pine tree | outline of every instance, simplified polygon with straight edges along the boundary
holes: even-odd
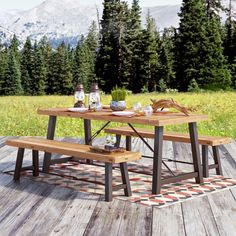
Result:
[[[38,46],[38,45],[35,41],[33,52],[33,62],[32,81],[32,89],[31,94],[34,95],[43,95],[45,92],[46,77],[47,73],[45,64],[42,52]]]
[[[11,50],[14,55],[16,62],[16,63],[20,64],[20,58],[19,45],[19,41],[16,35],[14,34],[10,44],[9,49]]]
[[[15,54],[14,50],[10,49],[8,55],[8,59],[7,66],[5,74],[5,80],[3,84],[2,85],[2,91],[4,95],[18,95],[22,94],[21,79],[20,81],[21,76],[20,72],[20,68],[15,57]]]
[[[140,80],[141,61],[140,57],[141,53],[142,36],[141,15],[141,9],[139,5],[139,1],[137,0],[133,0],[131,9],[129,14],[128,21],[127,29],[124,41],[125,46],[124,48],[125,50],[124,54],[123,73],[124,81],[128,82],[127,83],[127,87],[135,92],[139,92],[142,85],[137,84],[141,79]]]
[[[45,90],[46,94],[51,94],[50,82],[49,81],[51,80],[50,75],[50,62],[52,55],[52,47],[48,41],[49,40],[45,37],[43,37],[39,42],[38,46],[41,52],[43,59],[45,67],[46,73]]]
[[[174,47],[175,29],[173,28],[165,28],[162,35],[161,40],[157,49],[159,57],[160,63],[158,69],[158,79],[163,80],[168,88],[175,88],[176,81],[175,78],[174,59],[175,61],[174,52]]]
[[[206,26],[208,38],[208,46],[206,51],[208,58],[206,56],[206,65],[210,69],[206,73],[206,78],[208,78],[204,87],[210,89],[228,89],[231,84],[231,77],[230,72],[228,69],[226,60],[224,56],[223,42],[222,37],[222,31],[220,13],[223,8],[220,0],[206,0],[207,14],[208,21]]]
[[[236,19],[234,15],[232,4],[232,0],[229,1],[229,6],[227,10],[227,17],[224,28],[225,29],[224,42],[224,53],[227,58],[232,77],[232,85],[236,88],[236,43]]]
[[[33,49],[30,38],[29,37],[27,38],[22,51],[21,60],[21,81],[24,92],[24,94],[28,95],[32,95],[33,90],[34,92],[33,77],[33,66],[34,68],[33,62],[34,58],[33,57]]]
[[[49,72],[50,79],[48,82],[48,90],[49,94],[53,94],[68,95],[72,94],[73,89],[73,85],[72,80],[73,79],[71,71],[67,49],[67,48],[64,42],[63,42],[52,55],[51,57],[50,64],[50,74]]]
[[[100,35],[101,35],[100,46],[96,67],[97,74],[101,79],[103,83],[103,91],[109,92],[115,85],[122,86],[124,82],[122,79],[122,67],[124,56],[122,46],[127,25],[128,7],[127,3],[123,2],[119,0],[105,0],[104,3],[103,18],[102,16],[101,27],[102,27]]]
[[[158,81],[157,74],[157,70],[159,62],[159,57],[157,53],[157,49],[158,41],[159,37],[156,28],[155,22],[153,18],[151,18],[150,13],[148,13],[146,21],[147,21],[147,25],[145,30],[143,30],[142,43],[142,49],[141,47],[142,52],[141,59],[142,57],[142,62],[140,74],[140,81],[137,81],[139,84],[145,87],[150,91],[155,91],[157,88]]]
[[[181,10],[180,17],[180,22],[179,33],[177,37],[176,47],[177,53],[177,78],[179,89],[186,91],[190,83],[194,78],[201,89],[204,88],[216,89],[221,88],[223,89],[229,87],[230,81],[230,75],[225,63],[223,52],[221,36],[221,31],[219,27],[219,23],[217,18],[208,15],[206,6],[204,0],[184,0]]]
[[[0,96],[3,95],[4,95],[3,85],[5,81],[5,76],[7,67],[7,63],[8,55],[7,48],[2,45],[1,44],[0,42]]]

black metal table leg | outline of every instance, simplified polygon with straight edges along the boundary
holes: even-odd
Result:
[[[203,173],[203,177],[208,178],[209,176],[209,163],[208,150],[208,146],[204,145],[202,145],[202,159]]]
[[[201,166],[200,153],[198,138],[197,126],[196,122],[192,122],[194,123],[189,123],[189,130],[191,143],[192,153],[194,167],[194,171],[198,173],[198,177],[196,177],[196,182],[199,183],[203,183],[203,175]]]
[[[161,190],[161,178],[162,160],[163,141],[163,132],[164,128],[162,127],[155,127],[155,131],[154,146],[153,166],[153,170],[152,185],[152,193],[155,194],[159,194]]]
[[[213,152],[213,156],[215,164],[219,165],[218,166],[217,168],[216,166],[216,174],[219,175],[223,175],[223,173],[221,163],[219,151],[219,147],[217,146],[213,146],[212,148]]]
[[[125,196],[130,196],[132,195],[130,183],[129,178],[127,164],[126,162],[124,163],[120,163],[120,167],[122,179],[123,184],[127,185],[126,186],[124,190]]]
[[[33,171],[33,176],[37,177],[38,175],[39,177],[39,151],[35,150],[32,151],[32,155]]]
[[[110,163],[105,163],[105,201],[109,202],[112,201],[112,164]]]
[[[25,149],[23,148],[19,148],[18,151],[16,163],[15,168],[14,176],[14,180],[19,180],[20,178],[20,177],[22,166],[23,159],[24,155],[24,151]]]
[[[91,124],[91,120],[85,119],[84,120],[84,127],[85,143],[87,145],[92,145],[92,137]],[[88,165],[89,164],[91,164],[94,162],[91,160],[87,160]]]
[[[52,140],[54,139],[56,123],[57,117],[55,116],[50,116],[49,118],[47,134],[47,139]],[[49,168],[51,163],[51,153],[45,153],[43,163],[43,172],[47,173],[49,172]]]
[[[120,147],[121,139],[121,135],[116,135],[116,140],[115,147],[119,148]]]
[[[132,147],[132,140],[131,136],[126,136],[126,149],[127,151],[131,151]]]

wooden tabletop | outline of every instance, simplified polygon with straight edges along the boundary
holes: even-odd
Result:
[[[111,110],[104,109],[104,110],[97,112],[89,112],[83,113],[67,111],[69,110],[66,108],[49,108],[45,109],[38,109],[38,114],[42,115],[55,116],[66,117],[86,119],[90,120],[109,121],[123,123],[141,124],[145,125],[158,126],[172,125],[174,124],[189,123],[201,121],[208,120],[208,115],[200,115],[192,114],[188,116],[181,113],[161,112],[155,113],[151,116],[144,116],[124,117],[120,117],[113,115]]]

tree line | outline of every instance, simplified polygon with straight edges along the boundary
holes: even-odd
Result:
[[[63,42],[54,50],[45,37],[38,42],[32,42],[28,36],[23,48],[19,49],[19,41],[15,35],[12,39],[10,45],[6,46],[0,43],[0,95],[33,95],[54,94],[67,95],[72,94],[77,83],[83,83],[88,92],[91,83],[96,80],[105,92],[110,92],[115,85],[124,86],[135,93],[142,92],[160,91],[164,92],[168,89],[176,89],[180,91],[197,91],[201,89],[217,90],[222,89],[232,89],[236,87],[236,21],[232,12],[231,1],[228,8],[224,9],[219,0],[184,0],[179,14],[180,24],[178,29],[172,27],[164,29],[162,33],[158,31],[155,20],[147,13],[145,28],[141,24],[141,10],[138,0],[134,0],[130,7],[127,2],[118,0],[105,0],[103,14],[98,30],[95,22],[92,23],[86,36],[81,36],[75,49]],[[227,18],[226,22],[222,23],[220,16],[221,11],[226,11]]]

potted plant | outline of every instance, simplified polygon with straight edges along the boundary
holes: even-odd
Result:
[[[116,86],[111,92],[112,100],[110,106],[110,108],[114,111],[122,111],[126,109],[126,104],[125,100],[127,93],[126,89],[124,88],[120,88]]]

